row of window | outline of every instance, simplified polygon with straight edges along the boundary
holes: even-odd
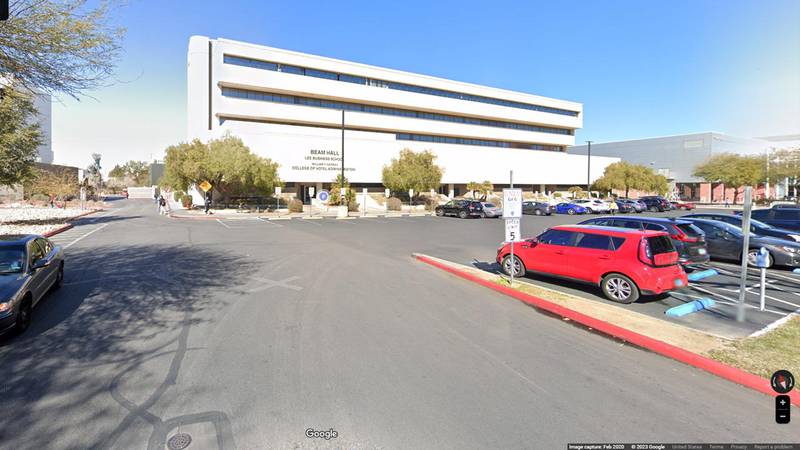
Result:
[[[382,107],[362,104],[324,100],[306,97],[292,96],[267,93],[234,88],[222,88],[222,95],[225,96],[283,103],[289,103],[342,110],[356,111],[379,114],[434,120],[485,126],[505,128],[565,135],[571,135],[572,131],[567,129],[547,127],[473,118],[393,108]]]
[[[404,133],[397,133],[395,139],[404,140],[467,145],[485,146],[507,148],[513,148],[552,151],[561,151],[563,147],[550,145],[522,143],[502,141],[441,136]]]
[[[223,58],[223,63],[268,70],[289,73],[358,84],[405,91],[463,100],[523,109],[550,113],[577,117],[579,112],[556,108],[488,97],[456,92],[389,81],[380,80],[291,65],[235,56],[226,54]]]
[[[562,246],[574,246],[574,247],[615,251],[621,247],[625,242],[625,238],[589,233],[585,233],[562,230],[551,229],[542,234],[538,238],[538,242],[544,244]]]

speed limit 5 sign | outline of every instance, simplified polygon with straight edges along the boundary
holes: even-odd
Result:
[[[520,218],[506,218],[505,221],[505,242],[519,242],[522,240],[520,236]]]

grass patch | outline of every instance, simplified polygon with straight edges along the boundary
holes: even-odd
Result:
[[[769,379],[774,372],[779,369],[786,369],[796,375],[800,374],[800,317],[795,316],[778,328],[758,337],[742,339],[722,349],[710,351],[709,356],[718,361]],[[800,385],[795,387],[800,391]]]

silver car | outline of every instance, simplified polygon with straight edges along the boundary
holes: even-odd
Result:
[[[481,216],[482,217],[490,218],[494,218],[501,217],[503,213],[503,209],[494,204],[486,202],[481,202],[483,209]]]
[[[13,330],[20,333],[25,331],[30,324],[33,307],[52,289],[57,289],[62,286],[64,277],[64,261],[62,248],[45,238],[37,235],[0,235],[0,334]]]

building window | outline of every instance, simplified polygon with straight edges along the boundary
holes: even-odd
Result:
[[[224,96],[256,100],[295,104],[333,109],[364,112],[368,113],[450,122],[492,127],[565,135],[572,135],[574,131],[570,129],[550,127],[484,119],[473,118],[395,108],[391,108],[346,102],[331,101],[305,97],[280,95],[240,89],[236,88],[222,88],[222,95]]]
[[[564,149],[560,146],[501,141],[477,139],[452,137],[448,136],[423,135],[419,134],[402,133],[396,133],[396,140],[402,140],[428,142],[467,145],[523,149],[550,151],[561,151]]]
[[[360,77],[347,74],[336,73],[301,67],[235,56],[225,54],[223,58],[223,63],[262,69],[331,79],[346,82],[371,86],[450,98],[508,107],[576,117],[580,114],[576,111],[493,98],[456,92],[395,82]]]

